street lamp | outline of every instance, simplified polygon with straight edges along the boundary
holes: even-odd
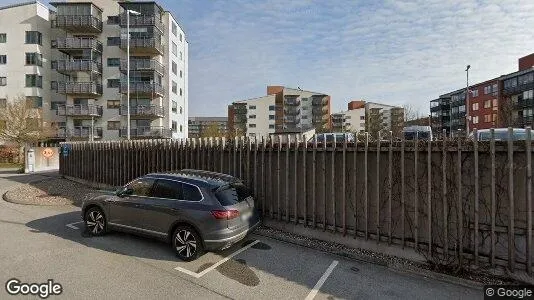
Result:
[[[129,18],[130,14],[137,16],[141,15],[142,14],[138,12],[133,10],[126,10],[127,28],[127,140],[130,140],[130,29]]]
[[[470,66],[471,65],[467,65],[466,70],[466,99],[465,103],[466,109],[466,130],[468,136],[469,134],[469,124],[470,120],[469,115],[469,84],[468,77]]]

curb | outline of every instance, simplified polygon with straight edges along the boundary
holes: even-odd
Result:
[[[424,269],[419,269],[415,270],[407,268],[402,268],[392,265],[387,268],[394,272],[401,274],[409,275],[417,277],[429,278],[447,283],[458,285],[468,288],[483,290],[485,284],[478,282],[453,276]]]
[[[44,181],[56,179],[56,177],[50,176],[44,176],[45,178],[33,180],[26,183],[21,183],[17,186],[16,186],[9,190],[5,191],[2,195],[2,200],[6,202],[19,205],[32,206],[53,207],[59,207],[64,206],[73,205],[72,203],[68,204],[38,204],[15,201],[7,197],[7,193],[20,186],[29,185],[33,183],[43,182]]]

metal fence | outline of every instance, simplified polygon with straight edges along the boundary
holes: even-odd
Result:
[[[279,142],[279,138],[257,141],[246,139],[227,140],[219,138],[176,140],[149,140],[110,142],[79,142],[62,144],[60,167],[61,174],[96,183],[119,186],[143,174],[192,168],[228,173],[242,178],[253,191],[263,216],[284,222],[291,222],[352,238],[361,238],[387,244],[396,244],[414,249],[434,264],[488,267],[503,266],[512,271],[520,269],[532,273],[532,184],[531,131],[527,130],[527,141],[476,141],[461,139],[436,141],[372,140],[360,136],[356,142],[322,144],[301,142],[288,138],[290,142]]]

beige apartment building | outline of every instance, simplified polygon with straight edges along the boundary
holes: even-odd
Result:
[[[42,109],[43,118],[55,128],[55,140],[114,140],[127,138],[128,93],[127,84],[127,10],[132,11],[129,18],[130,32],[130,138],[188,138],[188,44],[185,33],[171,13],[153,1],[129,1],[95,0],[91,2],[50,2],[51,7],[35,1],[0,7],[0,60],[0,96],[0,105],[18,97],[27,98],[35,108]]]
[[[285,132],[289,130],[303,132],[313,128],[320,133],[331,130],[330,113],[330,96],[326,94],[281,86],[268,86],[266,96],[244,100],[234,101],[228,108],[228,131],[238,136],[245,135],[250,137],[263,138],[267,139],[270,135],[280,132]]]

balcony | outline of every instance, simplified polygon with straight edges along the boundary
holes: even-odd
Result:
[[[160,118],[164,117],[164,107],[160,105],[138,105],[136,106],[130,106],[130,116],[132,119],[139,118],[145,119],[148,118]],[[125,116],[128,114],[126,105],[120,106],[120,115]]]
[[[130,94],[136,95],[151,96],[152,98],[156,97],[160,97],[164,95],[164,91],[163,87],[159,84],[148,82],[130,82]],[[125,82],[121,82],[120,93],[127,94],[127,85]]]
[[[522,84],[517,84],[516,86],[504,87],[503,90],[503,95],[511,95],[521,93],[524,91],[531,90],[529,89],[534,89],[534,82],[528,82],[530,83]]]
[[[130,39],[130,54],[146,54],[159,55],[163,55],[164,51],[163,45],[161,43],[161,39],[153,37],[145,37],[143,38],[139,37],[135,37]],[[121,39],[121,49],[126,50],[128,44],[126,39]]]
[[[134,27],[141,26],[145,27],[148,26],[153,26],[159,31],[163,33],[164,26],[160,17],[155,15],[143,15],[135,16],[130,14],[129,23],[130,27]],[[127,27],[127,17],[126,12],[120,13],[120,27]]]
[[[55,69],[57,72],[68,75],[78,72],[101,73],[102,71],[102,67],[101,63],[90,60],[77,59],[75,60],[62,60],[52,61],[52,69]]]
[[[285,115],[295,116],[299,114],[300,113],[300,109],[285,109],[284,112]]]
[[[328,104],[328,100],[324,97],[319,98],[317,97],[313,97],[312,101],[312,105],[317,106],[324,106]]]
[[[73,32],[94,33],[102,33],[102,21],[96,17],[92,15],[56,15],[55,20],[52,20],[52,26],[57,28],[61,28],[67,31]]]
[[[156,60],[152,59],[130,59],[130,71],[149,72],[156,72],[162,75],[166,74],[165,73],[165,67],[161,63]],[[121,60],[120,69],[121,73],[127,73],[127,60]]]
[[[312,108],[312,113],[315,115],[320,115],[324,114],[328,112],[328,108],[325,106],[321,107],[318,107]]]
[[[130,128],[130,137],[133,138],[171,138],[172,134],[171,129],[160,126],[154,127],[144,127]],[[127,137],[127,128],[122,128],[120,131],[120,137]]]
[[[96,96],[102,95],[102,85],[94,82],[58,82],[58,93],[63,94],[81,95]]]
[[[57,109],[57,115],[62,116],[67,116],[84,118],[91,117],[101,117],[103,112],[102,106],[92,105],[60,105]]]
[[[284,122],[287,123],[291,124],[295,124],[300,122],[300,118],[299,118],[295,116],[284,116]]]
[[[323,123],[327,123],[328,119],[328,118],[321,116],[313,116],[312,119],[312,123],[314,124]]]
[[[285,98],[285,105],[290,106],[296,106],[300,105],[300,100],[296,99],[298,98],[290,97],[292,98]]]
[[[519,116],[521,117],[517,117],[514,121],[514,126],[520,128],[522,128],[526,126],[531,126],[534,122],[534,117],[532,116]]]
[[[60,138],[83,139],[87,139],[91,136],[91,132],[93,132],[93,139],[101,139],[103,135],[103,131],[101,127],[93,127],[93,131],[91,126],[77,126],[75,127],[71,127],[67,128],[63,127],[59,128],[57,132],[56,137]]]
[[[518,100],[518,102],[514,105],[516,109],[531,108],[534,106],[534,99],[520,99],[522,100]]]
[[[52,48],[56,48],[60,51],[67,54],[71,55],[76,54],[83,54],[83,52],[87,50],[91,50],[96,51],[101,53],[103,48],[102,43],[96,39],[91,37],[65,37],[61,38],[58,38],[54,41],[52,41]]]

